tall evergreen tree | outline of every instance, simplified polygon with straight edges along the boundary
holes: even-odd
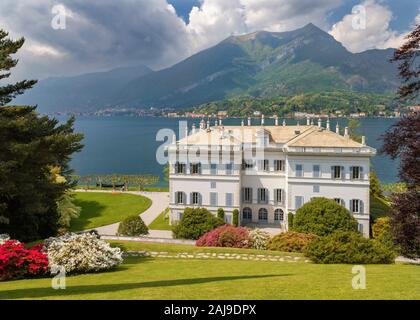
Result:
[[[6,79],[11,75],[10,70],[16,66],[19,60],[11,58],[11,55],[15,54],[23,45],[25,40],[22,38],[15,41],[8,38],[8,33],[0,28],[0,80]],[[26,89],[30,89],[38,81],[32,80],[24,80],[13,84],[6,85],[4,86],[0,86],[0,106],[5,105],[12,101],[16,96],[22,94]]]
[[[73,132],[74,117],[62,125],[55,119],[51,119],[46,116],[40,116],[35,111],[35,107],[25,106],[1,106],[8,103],[17,95],[32,87],[37,81],[24,81],[0,87],[0,232],[9,234],[13,238],[25,241],[35,240],[55,235],[58,227],[59,215],[57,204],[71,185],[69,162],[73,153],[82,149],[80,142],[84,136]],[[7,38],[7,32],[0,30],[0,79],[4,79],[10,76],[9,70],[17,65],[17,60],[12,59],[11,55],[17,52],[23,44],[24,40],[13,41]],[[56,179],[58,171],[66,179]]]

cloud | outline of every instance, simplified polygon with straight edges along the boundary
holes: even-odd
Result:
[[[390,21],[394,18],[391,10],[385,5],[373,0],[365,0],[350,14],[344,16],[342,20],[332,26],[329,32],[334,38],[340,42],[349,50],[353,52],[361,52],[370,49],[378,48],[382,49],[389,48],[398,48],[404,41],[404,39],[408,32],[396,32],[390,28]],[[416,19],[420,19],[419,15]]]

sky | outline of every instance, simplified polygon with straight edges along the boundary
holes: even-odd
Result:
[[[26,78],[39,79],[108,70],[118,67],[144,65],[156,70],[168,67],[231,36],[262,30],[282,32],[297,29],[311,22],[329,33],[351,52],[361,52],[367,49],[397,47],[402,44],[406,35],[420,20],[420,0],[236,0],[89,0],[0,0],[0,28],[7,30],[12,38],[25,37],[26,43],[17,56],[20,62],[13,72],[12,81]]]

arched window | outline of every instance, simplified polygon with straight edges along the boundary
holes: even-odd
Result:
[[[243,220],[251,221],[252,219],[252,210],[249,208],[247,207],[243,209]]]
[[[268,213],[267,209],[263,208],[262,207],[259,211],[258,216],[260,222],[265,223],[268,221]]]
[[[277,221],[284,221],[284,211],[281,209],[276,209],[274,213],[274,220]]]

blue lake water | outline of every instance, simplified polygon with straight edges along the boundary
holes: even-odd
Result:
[[[123,174],[141,174],[145,173],[162,176],[162,166],[156,161],[156,150],[163,142],[155,140],[158,130],[166,128],[174,130],[178,134],[180,119],[168,118],[140,117],[116,117],[77,117],[75,125],[76,131],[83,133],[85,137],[83,142],[85,146],[83,150],[74,156],[71,165],[77,175],[110,174],[114,173]],[[397,119],[369,118],[360,119],[361,124],[360,133],[366,136],[368,145],[378,149],[383,145],[380,137]],[[371,162],[382,183],[389,183],[398,181],[398,163],[384,156],[378,155]],[[335,128],[337,120],[343,129],[348,120],[343,119],[331,119],[331,127]],[[233,125],[240,125],[241,119],[227,119],[223,123]],[[198,128],[199,120],[188,119],[189,128],[194,122]],[[274,124],[272,119],[266,119],[266,125]],[[288,119],[287,124],[296,124],[296,120]],[[59,116],[60,121],[66,119]]]

